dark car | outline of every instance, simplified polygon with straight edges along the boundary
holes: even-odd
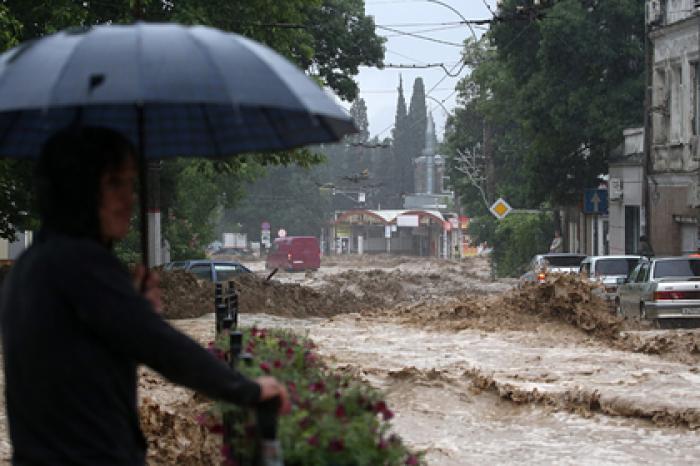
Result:
[[[197,278],[204,279],[215,282],[221,281],[225,281],[236,275],[249,273],[253,272],[238,262],[232,261],[202,260],[189,260],[187,261],[177,261],[168,263],[164,266],[164,270],[184,270],[193,273]]]

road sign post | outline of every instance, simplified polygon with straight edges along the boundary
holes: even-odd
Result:
[[[490,211],[497,219],[502,220],[513,210],[508,203],[504,199],[500,198],[490,207]]]
[[[584,214],[607,215],[608,213],[608,191],[604,189],[588,189],[584,191]]]

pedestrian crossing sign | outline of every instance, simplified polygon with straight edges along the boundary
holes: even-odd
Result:
[[[506,201],[501,198],[499,198],[490,208],[491,213],[500,220],[504,219],[511,211],[512,209]]]

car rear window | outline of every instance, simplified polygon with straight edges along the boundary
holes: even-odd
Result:
[[[225,281],[238,274],[244,273],[248,270],[239,264],[215,264],[215,268],[217,281]]]
[[[211,280],[212,279],[211,274],[211,264],[198,264],[193,266],[189,269],[189,273],[190,272],[200,279]]]
[[[598,260],[596,263],[596,275],[622,275],[627,276],[636,266],[639,260],[637,259],[627,259],[620,258],[616,259],[610,259]]]
[[[585,256],[549,256],[544,258],[549,265],[553,267],[579,267]]]
[[[679,260],[661,261],[656,263],[654,271],[654,278],[679,277],[695,277],[700,276],[700,260],[696,259],[677,259]]]

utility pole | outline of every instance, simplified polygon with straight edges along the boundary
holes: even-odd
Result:
[[[484,120],[483,135],[483,142],[484,146],[483,153],[485,165],[485,174],[486,196],[492,202],[495,198],[495,170],[494,157],[493,134],[493,128],[488,120]]]
[[[148,266],[159,266],[163,263],[162,252],[161,217],[160,204],[160,174],[162,165],[161,161],[147,161],[147,168],[146,179],[148,188],[147,197],[147,220],[146,225],[142,225],[142,228],[146,228],[148,245]],[[141,0],[133,0],[132,11],[132,16],[135,22],[143,20],[144,11]],[[143,139],[146,135],[142,132],[139,137]],[[142,147],[145,147],[145,141],[142,141]]]
[[[696,117],[693,123],[697,134],[700,125],[697,120],[700,119],[700,76],[697,74],[700,73],[700,63],[696,62],[695,65],[695,73],[697,86],[695,90],[695,104],[696,108],[694,110]],[[700,249],[699,239],[700,233],[700,205],[696,209],[696,222],[695,247],[696,251]],[[698,54],[700,54],[700,0],[694,0],[695,15],[698,23]],[[696,178],[696,183],[694,191],[695,197],[694,201],[697,202],[700,197],[700,170],[698,170],[698,178]]]
[[[649,17],[649,8],[646,9],[644,40],[645,70],[644,124],[644,162],[642,166],[642,172],[644,203],[643,201],[644,213],[643,217],[644,223],[644,227],[640,229],[641,233],[647,237],[647,241],[651,244],[653,239],[651,228],[651,197],[649,183],[651,174],[653,170],[652,153],[652,126],[651,117],[652,93],[653,49],[650,38],[652,18]],[[635,238],[635,244],[636,244],[639,238]]]

